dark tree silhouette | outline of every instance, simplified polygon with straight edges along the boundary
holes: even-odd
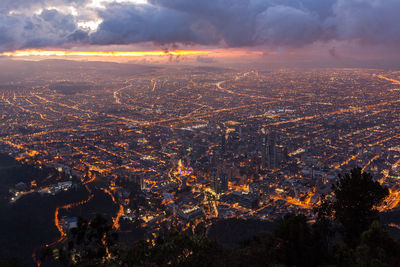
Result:
[[[389,193],[387,188],[383,187],[376,181],[374,181],[372,175],[368,173],[362,173],[360,168],[353,168],[350,174],[346,174],[343,176],[339,175],[339,180],[333,187],[333,191],[335,195],[335,200],[331,202],[331,210],[336,221],[340,223],[344,240],[349,246],[353,247],[359,244],[361,233],[368,229],[371,224],[377,217],[378,213],[375,207],[381,203]]]
[[[113,231],[112,226],[103,215],[97,214],[95,218],[89,222],[82,218],[78,218],[78,227],[71,229],[66,245],[60,249],[60,262],[65,265],[69,266],[72,265],[85,266],[108,265],[118,260],[118,253],[116,244],[117,234]]]
[[[307,222],[307,218],[303,215],[288,214],[278,221],[278,224],[275,230],[276,248],[276,257],[279,263],[283,263],[288,266],[315,266],[313,252],[313,238],[311,229]]]
[[[138,242],[126,253],[125,262],[128,266],[198,266],[212,266],[213,262],[218,261],[219,249],[216,244],[208,239],[203,235],[196,235],[186,232],[170,231],[167,238],[164,240],[158,240],[154,246],[147,242],[143,241]]]
[[[388,231],[380,227],[379,223],[376,221],[374,221],[369,229],[362,234],[361,241],[360,245],[356,249],[357,264],[360,266],[400,266],[400,262],[399,255],[400,252],[399,245],[390,235]]]

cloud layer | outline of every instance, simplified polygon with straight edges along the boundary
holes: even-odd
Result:
[[[74,45],[81,43],[87,43],[89,39],[88,37],[88,33],[76,27],[75,18],[71,15],[61,13],[54,9],[44,9],[41,13],[30,16],[26,16],[22,14],[16,14],[8,15],[0,14],[0,50],[5,51],[9,51],[27,48],[38,48],[52,46],[57,47],[64,46],[69,44]]]
[[[267,46],[272,47],[299,47],[317,42],[326,42],[334,40],[358,42],[367,45],[383,44],[393,46],[400,46],[400,17],[397,13],[400,8],[400,0],[149,0],[149,4],[119,3],[108,3],[105,8],[92,9],[93,14],[102,21],[97,30],[91,32],[78,26],[79,17],[86,13],[85,6],[92,1],[78,0],[3,0],[0,4],[0,50],[5,51],[28,48],[70,46],[85,44],[107,45],[114,44],[129,44],[147,42],[163,45],[179,44],[192,45],[200,44],[221,47]],[[79,14],[69,14],[67,6],[74,6]],[[32,12],[35,8],[39,12]]]

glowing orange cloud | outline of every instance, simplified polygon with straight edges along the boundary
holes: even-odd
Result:
[[[18,51],[0,53],[0,56],[13,57],[66,57],[70,56],[85,57],[121,57],[119,58],[128,57],[138,57],[155,56],[172,55],[176,56],[183,55],[181,56],[189,55],[209,55],[217,57],[232,57],[255,56],[260,56],[264,53],[259,51],[254,51],[222,49],[214,49],[212,50],[192,50],[156,51],[73,51],[51,50],[16,50]]]
[[[225,50],[221,49],[217,49],[215,50],[211,50],[215,56],[228,57],[233,57],[252,56],[262,56],[264,53],[260,51],[256,51],[238,50],[229,50],[231,49]]]
[[[167,51],[168,52],[162,51],[105,51],[107,52],[101,51],[57,51],[49,50],[51,51],[39,50],[18,50],[20,51],[9,52],[5,52],[0,54],[1,56],[16,57],[39,56],[84,56],[107,57],[138,57],[151,56],[174,55],[202,55],[210,53],[205,51],[185,50]]]

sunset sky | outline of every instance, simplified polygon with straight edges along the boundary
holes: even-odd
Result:
[[[86,59],[122,60],[165,59],[174,62],[189,60],[210,64],[223,60],[243,58],[262,62],[279,61],[356,61],[365,60],[388,61],[400,58],[400,17],[398,13],[400,6],[400,0],[123,0],[1,0],[0,5],[0,52],[3,58],[16,58],[33,59],[51,57]]]

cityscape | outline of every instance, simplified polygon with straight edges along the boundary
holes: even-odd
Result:
[[[33,0],[21,5],[20,1],[0,3],[0,168],[0,266],[400,266],[400,119],[399,20],[396,11],[400,6],[396,0],[330,0],[318,2],[311,0],[288,1],[280,0],[250,1],[198,0],[129,0],[39,1]]]
[[[214,218],[257,218],[263,220],[273,220],[289,212],[301,211],[314,220],[313,205],[319,202],[321,195],[328,195],[339,174],[352,167],[361,166],[363,170],[372,173],[376,179],[391,190],[385,204],[378,208],[382,211],[388,211],[396,207],[400,200],[399,176],[400,166],[399,128],[398,123],[400,73],[369,69],[281,70],[272,71],[194,68],[176,69],[171,74],[169,70],[158,68],[132,77],[102,80],[102,73],[85,78],[84,82],[70,81],[26,80],[12,85],[20,90],[2,89],[1,94],[1,150],[26,164],[51,167],[68,174],[66,179],[54,185],[41,181],[14,188],[15,194],[10,201],[16,201],[16,197],[36,192],[55,193],[62,188],[70,188],[71,184],[63,187],[62,182],[85,185],[90,200],[92,187],[97,187],[107,194],[119,208],[116,214],[112,214],[114,228],[118,229],[121,221],[138,221],[145,227],[158,230],[165,221],[186,225],[190,221],[210,220]],[[125,187],[126,183],[135,184],[146,199],[157,199],[159,203],[151,208],[132,205],[132,191]],[[55,212],[55,223],[62,237],[65,233],[60,218],[67,207],[58,207]],[[102,180],[101,187],[95,184],[95,179]],[[50,72],[46,76],[57,76]]]

